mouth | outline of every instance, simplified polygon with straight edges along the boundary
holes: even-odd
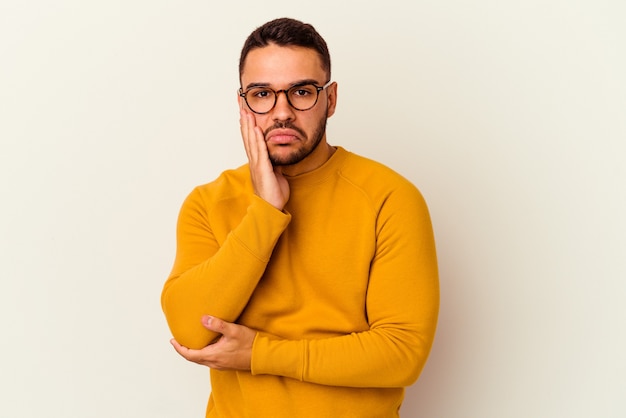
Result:
[[[298,133],[294,130],[290,129],[274,129],[267,134],[265,139],[267,144],[282,145],[287,145],[292,144],[300,140]]]

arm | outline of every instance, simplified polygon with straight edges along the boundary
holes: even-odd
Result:
[[[164,286],[161,299],[163,309],[174,338],[189,348],[201,348],[213,341],[218,334],[203,327],[200,320],[208,311],[233,322],[244,308],[264,271],[276,241],[289,222],[290,216],[278,211],[266,202],[257,197],[253,197],[245,215],[220,245],[213,233],[205,205],[196,189],[186,200],[181,210],[177,228],[177,254],[172,272]]]
[[[253,374],[272,374],[320,384],[359,387],[397,387],[410,385],[416,380],[424,365],[434,338],[439,304],[438,276],[434,241],[428,210],[419,192],[404,188],[404,192],[390,195],[380,211],[377,232],[377,250],[371,265],[370,278],[366,302],[369,330],[342,336],[311,340],[286,340],[262,333],[258,334],[253,344],[251,368]]]

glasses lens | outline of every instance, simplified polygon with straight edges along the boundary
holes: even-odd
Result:
[[[275,103],[275,92],[268,88],[264,88],[260,87],[258,88],[253,88],[249,89],[246,93],[246,100],[250,108],[254,111],[260,113],[265,113],[270,111],[273,107]]]
[[[291,104],[295,109],[300,110],[307,110],[311,108],[315,105],[318,96],[318,92],[317,88],[313,85],[304,85],[300,86],[295,86],[288,90],[289,100]]]

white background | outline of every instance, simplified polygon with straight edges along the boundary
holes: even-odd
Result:
[[[255,27],[275,17],[290,16],[312,23],[328,41],[333,58],[333,79],[339,83],[339,108],[329,123],[329,141],[393,167],[420,187],[430,206],[437,240],[442,290],[440,322],[431,357],[419,381],[408,390],[402,417],[438,418],[621,417],[626,416],[626,237],[626,81],[626,3],[620,0],[334,1],[300,2],[272,0],[239,2],[118,0],[1,1],[0,5],[0,254],[1,260],[0,321],[0,417],[201,417],[210,388],[207,369],[184,362],[171,348],[159,298],[174,257],[174,227],[181,202],[191,189],[246,161],[239,137],[236,99],[238,54],[244,39]]]

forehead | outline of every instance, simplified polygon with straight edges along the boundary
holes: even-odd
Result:
[[[280,46],[271,44],[265,47],[251,50],[246,57],[241,78],[243,88],[252,83],[265,83],[274,86],[288,85],[296,81],[310,79],[315,80],[321,84],[325,82],[321,59],[316,51],[309,48],[289,46]]]

